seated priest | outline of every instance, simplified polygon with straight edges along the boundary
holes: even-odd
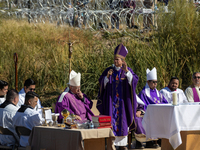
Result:
[[[192,79],[192,85],[188,87],[185,91],[185,94],[189,102],[200,102],[200,72],[195,72],[194,74],[193,72]]]
[[[56,104],[55,112],[60,114],[58,118],[58,122],[61,123],[63,118],[61,114],[62,110],[67,109],[72,115],[72,113],[76,115],[76,119],[79,120],[92,120],[92,116],[94,115],[91,110],[93,103],[85,94],[81,92],[80,88],[81,78],[81,74],[76,72],[72,70],[70,74],[69,81],[69,87],[65,89],[65,91],[59,96],[57,101]]]
[[[6,93],[8,92],[8,83],[6,81],[0,80],[0,104],[2,104],[5,100]]]
[[[32,91],[34,92],[36,87],[36,85],[35,81],[29,78],[29,79],[26,80],[24,84],[24,89],[23,87],[19,93],[19,99],[18,106],[21,107],[19,106],[24,105],[25,100],[25,96],[27,92]],[[34,109],[38,111],[42,116],[42,110],[40,109],[41,107],[41,103],[39,99],[38,100],[37,105]]]
[[[148,105],[151,104],[157,104],[164,103],[168,103],[164,96],[156,89],[157,83],[157,71],[155,67],[150,71],[149,69],[146,70],[147,76],[147,81],[145,86],[139,94],[138,97],[139,95],[140,99],[146,104],[143,106],[142,106],[144,111],[146,110]],[[141,106],[138,107],[141,109]]]
[[[14,136],[10,135],[4,135],[0,134],[0,144],[3,145],[10,146],[15,144],[16,140],[19,141],[19,138],[15,130],[15,127],[13,125],[13,117],[14,117],[16,113],[19,108],[18,106],[17,108],[17,104],[19,100],[19,96],[17,91],[13,89],[7,92],[6,99],[0,106],[0,126],[4,128],[6,128],[12,132],[13,132]]]
[[[178,94],[179,102],[180,103],[187,103],[188,101],[183,91],[184,90],[182,90],[178,88],[179,84],[179,80],[178,77],[172,77],[170,80],[170,81],[167,87],[166,87],[161,90],[160,91],[167,100],[169,104],[170,102],[171,104],[172,98],[172,93],[176,93]]]
[[[145,105],[138,104],[136,115],[136,116],[140,118],[142,114],[144,114],[146,110],[148,105],[151,104],[155,104],[168,103],[164,96],[156,89],[157,85],[157,71],[155,67],[150,71],[149,69],[146,70],[147,76],[147,81],[145,86],[139,94],[140,99],[144,102]],[[146,148],[157,148],[158,146],[158,144],[154,144],[154,141],[148,141],[150,142],[146,142]]]
[[[16,114],[13,118],[13,124],[15,127],[18,126],[22,126],[27,128],[31,130],[35,126],[43,125],[41,124],[44,122],[44,118],[42,118],[38,111],[37,111],[34,109],[37,105],[38,100],[39,96],[34,92],[30,91],[26,93],[25,100],[25,104],[21,106],[18,110]],[[29,145],[28,138],[29,140],[29,136],[20,136],[20,146],[25,147]]]

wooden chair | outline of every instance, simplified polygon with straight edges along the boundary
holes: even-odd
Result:
[[[95,114],[93,115],[99,115],[100,114],[97,108],[96,109],[97,100],[92,100],[93,104],[92,109],[91,107],[91,111]]]
[[[15,150],[15,148],[18,148],[18,142],[16,138],[12,132],[8,129],[6,128],[2,128],[4,127],[0,126],[0,134],[4,135],[8,135],[13,136],[15,140],[15,144],[11,146],[8,146],[0,145],[0,149],[10,149]]]
[[[21,126],[16,126],[16,128],[15,129],[20,139],[20,136],[30,136],[31,132],[31,130],[25,127]],[[25,147],[18,147],[18,150],[27,150],[29,146]],[[20,145],[20,144],[19,143],[19,145]]]

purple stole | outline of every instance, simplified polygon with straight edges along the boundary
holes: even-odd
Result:
[[[195,87],[192,87],[193,94],[194,100],[194,102],[200,102],[200,100]]]
[[[114,70],[112,82],[113,82],[112,86],[114,86],[111,88],[115,89],[113,91],[113,107],[112,105],[113,109],[113,118],[112,116],[113,131],[116,136],[119,136],[123,134],[122,131],[122,125],[121,123],[123,118],[122,117],[122,98],[121,100],[122,96],[122,81],[120,76],[121,74],[121,69],[118,71]]]

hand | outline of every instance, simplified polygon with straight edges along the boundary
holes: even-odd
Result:
[[[127,64],[123,59],[122,63],[122,67],[120,68],[126,72],[128,72],[129,71],[127,67]]]
[[[137,111],[136,113],[136,117],[140,117],[141,115],[141,111]]]
[[[113,73],[113,69],[110,69],[107,74],[107,78],[109,78]]]
[[[77,94],[80,99],[83,99],[83,94],[79,89],[77,93]]]
[[[131,9],[133,9],[133,6],[130,6]]]
[[[75,118],[77,120],[82,120],[80,116],[76,115]]]

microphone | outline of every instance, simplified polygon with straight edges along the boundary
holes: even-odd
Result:
[[[115,67],[114,63],[113,65],[112,63],[112,69],[116,68]]]

